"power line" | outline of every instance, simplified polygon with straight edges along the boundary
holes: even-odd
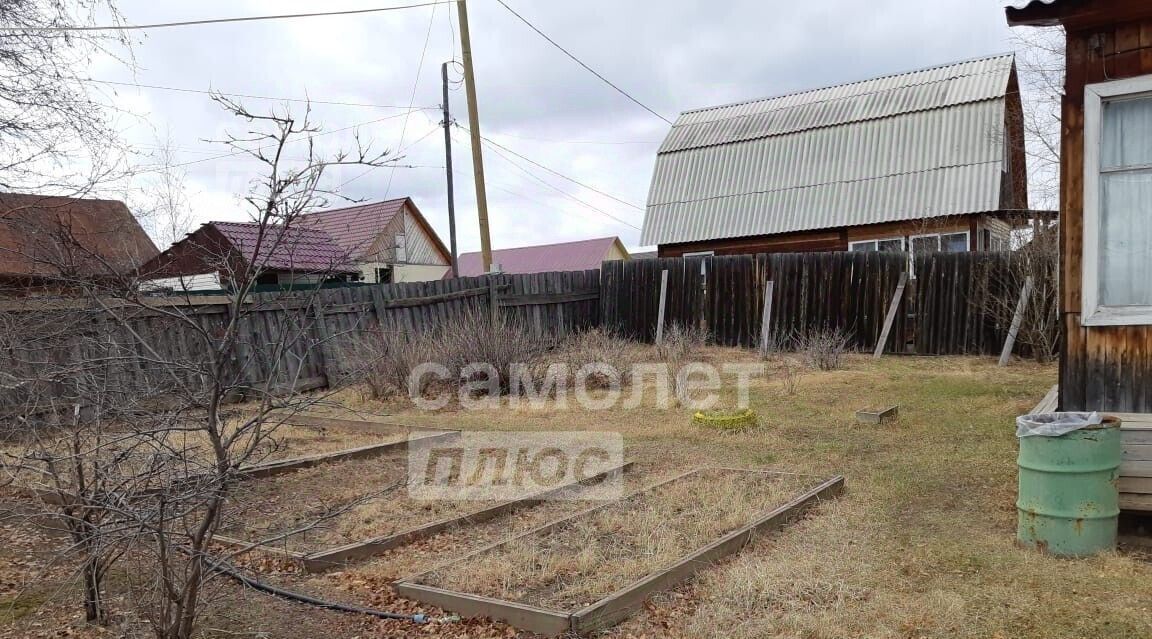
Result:
[[[500,148],[493,147],[491,142],[485,139],[484,141],[488,143],[493,152],[517,169],[534,180],[555,191],[564,197],[573,201],[591,210],[599,213],[619,223],[640,231],[641,229],[635,225],[567,192],[561,189],[537,176],[518,164],[508,156],[501,152]]]
[[[486,137],[482,136],[483,141],[514,155],[527,162],[556,176],[573,183],[608,198],[637,210],[644,211],[644,208],[589,185],[550,168],[517,152]],[[466,130],[468,129],[462,125],[457,125]]]
[[[539,35],[575,62],[631,101],[666,123],[673,126],[672,121],[646,105],[582,61],[534,25],[502,0],[496,1]]]
[[[366,9],[307,13],[281,14],[207,19],[136,25],[74,26],[66,27],[0,27],[0,31],[19,32],[66,32],[89,31],[120,31],[153,29],[213,24],[292,19],[329,16],[355,15],[418,8],[448,4],[454,4],[456,0],[436,0],[436,1],[414,4]]]
[[[439,130],[441,126],[437,125],[428,132],[413,142],[401,149],[395,152],[398,160],[405,156],[401,155],[409,150]],[[341,189],[350,184],[360,179],[377,168],[382,168],[377,166],[370,166],[358,175],[339,185],[336,189]],[[404,165],[398,165],[390,164],[390,168],[446,168],[442,166],[438,167],[429,167],[421,165],[405,167]],[[390,190],[390,183],[384,198],[387,201]]]
[[[660,145],[663,141],[655,140],[624,140],[618,141],[596,140],[564,140],[517,135],[501,131],[500,135],[525,140],[561,144],[587,145]]]
[[[130,87],[209,95],[223,95],[223,96],[274,101],[304,103],[342,106],[390,109],[408,109],[413,107],[399,105],[386,105],[363,103],[317,100],[305,98],[294,98],[259,95],[195,89],[146,84],[92,79],[85,79],[83,82]],[[430,106],[428,107],[417,107],[416,110],[434,110],[439,108]]]

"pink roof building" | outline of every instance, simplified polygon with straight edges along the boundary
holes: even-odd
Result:
[[[493,251],[493,270],[510,274],[518,274],[599,269],[603,261],[630,259],[630,255],[617,236],[603,238],[498,250]],[[459,255],[459,270],[461,276],[478,276],[484,274],[481,253],[476,252]]]

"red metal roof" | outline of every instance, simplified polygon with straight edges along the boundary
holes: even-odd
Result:
[[[253,223],[209,222],[209,226],[216,228],[239,252],[247,261],[261,265],[264,269],[303,272],[322,272],[329,271],[352,272],[358,270],[350,264],[349,254],[325,232],[314,228],[269,226],[262,242],[259,241],[260,225]],[[260,245],[259,256],[256,249]]]
[[[397,214],[400,214],[408,198],[397,199],[308,214],[299,218],[296,224],[323,231],[351,257],[359,258],[372,249],[375,241]]]
[[[502,273],[517,274],[598,269],[613,244],[618,241],[618,237],[608,237],[588,240],[499,250],[493,251],[493,267],[499,266]],[[479,252],[460,254],[459,259],[459,276],[478,276],[484,274],[481,255]]]
[[[159,251],[122,201],[90,199],[24,194],[0,193],[0,275],[16,277],[50,277],[60,275],[62,268],[70,276],[99,276],[131,271],[156,255]]]

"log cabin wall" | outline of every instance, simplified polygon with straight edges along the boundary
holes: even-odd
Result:
[[[1085,85],[1152,74],[1152,16],[1147,15],[1149,2],[1109,2],[1109,11],[1088,11],[1079,19],[1069,18],[1067,24],[1067,70],[1063,113],[1061,177],[1062,191],[1061,225],[1062,311],[1064,339],[1060,386],[1060,405],[1063,410],[1102,410],[1145,413],[1152,412],[1152,326],[1083,327],[1080,322],[1081,312],[1083,234]]]

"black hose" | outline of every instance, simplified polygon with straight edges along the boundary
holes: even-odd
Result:
[[[214,570],[234,579],[255,590],[291,601],[305,604],[324,609],[372,616],[383,619],[401,620],[410,621],[414,623],[425,623],[429,621],[428,616],[421,614],[407,615],[326,601],[300,593],[283,589],[247,576],[237,569],[221,560],[213,560],[211,563]]]

